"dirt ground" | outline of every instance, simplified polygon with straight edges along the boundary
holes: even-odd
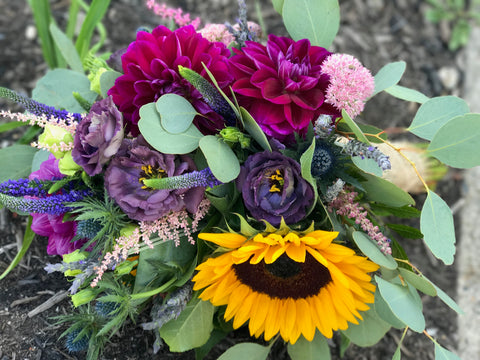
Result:
[[[462,52],[450,53],[445,45],[449,35],[448,27],[432,25],[424,19],[425,2],[420,0],[342,0],[342,23],[339,35],[330,50],[352,54],[361,60],[374,74],[388,62],[402,60],[407,61],[407,69],[401,85],[412,87],[430,96],[461,94],[462,78]],[[46,262],[56,262],[59,258],[46,256],[46,240],[40,238],[35,240],[22,264],[0,283],[0,360],[29,359],[42,360],[83,359],[85,354],[69,354],[58,338],[65,328],[53,325],[51,317],[67,313],[71,307],[67,298],[32,317],[27,316],[30,312],[53,296],[66,290],[69,285],[60,274],[47,275],[43,268]],[[32,15],[25,0],[10,1],[0,0],[0,85],[29,95],[36,81],[46,70],[34,29]],[[160,20],[143,6],[143,0],[114,0],[105,21],[110,37],[105,50],[113,50],[125,46],[134,39],[136,29],[141,26],[154,27]],[[163,348],[156,356],[152,352],[153,336],[130,322],[125,328],[113,337],[102,358],[106,360],[151,359],[194,359],[194,353],[174,354]],[[384,128],[407,127],[416,109],[415,105],[396,100],[381,93],[369,102],[362,117],[368,123]],[[399,239],[413,262],[428,277],[455,299],[456,277],[455,265],[447,267],[430,256],[421,242]],[[436,298],[424,297],[424,306],[428,330],[444,347],[454,350],[456,346],[456,314]],[[213,22],[235,21],[237,9],[236,0],[182,0],[169,3],[202,18],[204,23]],[[24,219],[2,210],[0,214],[0,273],[6,268],[15,255],[17,243],[21,238]],[[401,335],[399,331],[392,330],[382,341],[372,348],[364,349],[352,346],[343,358],[349,360],[378,360],[391,359]],[[404,342],[403,359],[433,359],[433,344],[424,335],[409,332]],[[451,171],[439,185],[438,191],[451,207],[460,198],[461,172]],[[285,31],[278,15],[273,11],[268,0],[259,1],[268,32],[284,36]],[[250,340],[245,330],[239,330],[217,345],[206,358],[215,359],[232,344]],[[50,1],[60,24],[66,16],[69,2],[64,0]],[[284,344],[276,344],[270,356],[271,360],[288,360]],[[18,135],[9,133],[0,135],[1,146],[7,145]],[[339,359],[337,338],[331,342],[333,359]],[[256,19],[254,0],[247,1],[252,19]],[[421,207],[424,197],[416,196],[417,208]],[[13,107],[0,100],[0,109]]]

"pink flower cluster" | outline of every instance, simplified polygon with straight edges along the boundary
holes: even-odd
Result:
[[[197,211],[191,220],[186,210],[171,213],[155,221],[149,222],[140,222],[138,227],[128,236],[122,236],[116,239],[113,251],[106,254],[100,266],[95,268],[97,275],[91,283],[91,287],[95,287],[101,279],[105,271],[117,264],[126,260],[128,256],[140,253],[140,243],[143,241],[149,248],[153,248],[154,245],[150,238],[154,234],[164,241],[174,241],[176,246],[180,245],[180,236],[185,235],[191,244],[196,244],[192,234],[198,230],[199,223],[207,214],[210,208],[210,201],[207,199],[203,199],[200,204]]]
[[[343,189],[335,199],[328,204],[328,211],[333,212],[336,208],[336,214],[343,216],[347,216],[348,218],[355,219],[355,223],[361,226],[361,227],[368,235],[372,240],[376,241],[381,251],[385,254],[391,254],[390,241],[387,237],[380,232],[378,226],[374,226],[371,221],[367,217],[367,211],[353,200],[359,194],[353,191],[348,192]]]
[[[325,99],[327,103],[332,105],[339,110],[344,110],[353,118],[363,111],[366,100],[373,94],[374,88],[374,79],[369,70],[362,65],[355,57],[347,54],[331,54],[323,63],[321,69],[322,73],[330,76],[330,84],[327,89]]]
[[[203,28],[197,31],[206,39],[212,42],[221,42],[227,46],[231,44],[235,40],[234,36],[230,33],[225,25],[221,24],[208,24]]]
[[[0,110],[0,117],[8,118],[22,122],[28,123],[30,125],[37,125],[43,128],[47,125],[54,125],[67,131],[74,136],[76,131],[77,122],[72,114],[68,115],[66,120],[54,117],[55,116],[48,117],[45,115],[39,116],[29,113],[22,113],[18,112],[14,113],[8,111]]]
[[[183,14],[183,10],[180,8],[175,9],[168,7],[165,3],[157,4],[155,0],[148,0],[146,4],[147,8],[151,9],[155,14],[163,18],[161,19],[172,20],[179,26],[193,25],[195,29],[197,29],[201,21],[199,17],[198,17],[193,20],[190,19],[190,14],[188,13]]]

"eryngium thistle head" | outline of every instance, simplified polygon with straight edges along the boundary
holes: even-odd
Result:
[[[76,329],[67,334],[65,345],[69,352],[77,352],[82,351],[87,349],[89,344],[89,336],[85,334],[80,339],[76,339],[79,334],[80,334],[81,330],[82,329]]]
[[[77,222],[77,224],[76,235],[82,238],[93,239],[103,227],[101,223],[98,221],[94,219],[88,219],[86,220],[81,220]]]
[[[114,312],[119,306],[119,304],[114,302],[109,302],[97,301],[95,305],[95,309],[96,313],[102,317],[106,318],[111,317],[113,316],[112,312]]]

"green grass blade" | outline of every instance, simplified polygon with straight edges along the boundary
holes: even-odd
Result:
[[[0,133],[15,129],[19,127],[28,125],[28,123],[16,121],[11,122],[5,123],[0,125]]]
[[[55,46],[49,30],[49,26],[51,22],[51,14],[50,5],[48,0],[29,0],[28,2],[32,10],[38,33],[41,42],[42,52],[45,60],[48,65],[51,69],[58,67]]]
[[[79,1],[77,0],[72,0],[70,5],[68,21],[65,33],[69,39],[73,39],[75,32],[77,21],[78,14],[80,7]]]

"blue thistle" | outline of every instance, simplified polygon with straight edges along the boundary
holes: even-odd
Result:
[[[67,334],[65,345],[69,352],[77,352],[82,351],[88,349],[89,341],[89,336],[85,333],[80,339],[76,339],[80,333],[82,329],[75,329]]]
[[[330,143],[322,141],[316,141],[315,148],[312,160],[311,172],[313,176],[317,177],[321,177],[331,173],[334,169],[336,165],[337,161],[337,155],[335,151]]]
[[[213,174],[209,167],[199,171],[195,171],[188,173],[176,176],[162,178],[156,179],[147,179],[143,180],[145,186],[155,189],[187,189],[195,187],[213,187],[222,184]]]
[[[46,115],[48,118],[53,117],[58,119],[67,120],[69,117],[71,115],[75,121],[80,122],[82,119],[82,115],[78,113],[70,113],[65,110],[57,110],[56,108],[38,102],[23,95],[21,95],[9,89],[0,86],[0,97],[8,99],[15,102],[20,105],[26,110],[30,113],[37,116]]]
[[[359,156],[363,159],[366,158],[375,160],[380,168],[383,170],[391,169],[391,164],[388,156],[384,155],[378,148],[364,143],[354,139],[352,139],[344,146],[344,151],[351,156]]]
[[[103,227],[103,226],[98,220],[92,219],[88,219],[84,220],[77,221],[76,235],[80,237],[81,238],[93,239],[100,231]]]
[[[119,304],[114,302],[109,302],[97,301],[95,305],[95,309],[96,313],[102,317],[107,318],[113,316],[113,312],[118,308],[119,308]]]
[[[179,65],[179,71],[180,75],[199,91],[205,101],[213,110],[224,118],[227,125],[233,127],[236,123],[236,116],[233,110],[213,84],[212,84],[202,76],[193,70]]]

